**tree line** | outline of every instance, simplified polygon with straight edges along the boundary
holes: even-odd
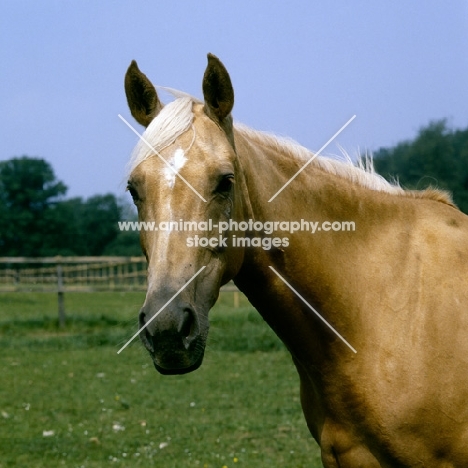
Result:
[[[129,210],[128,203],[112,194],[96,195],[86,199],[79,197],[66,199],[67,186],[57,179],[50,164],[43,159],[24,156],[0,162],[0,256],[17,256],[36,257],[60,255],[64,256],[141,255],[137,232],[119,232],[118,221],[129,218]]]
[[[445,189],[452,193],[455,204],[464,212],[468,214],[468,129],[462,130],[451,130],[448,126],[446,120],[431,123],[419,131],[414,140],[402,142],[391,148],[382,148],[374,154],[374,166],[377,172],[389,180],[397,180],[403,188],[419,190],[430,187]]]
[[[66,199],[67,186],[57,179],[50,164],[43,159],[24,156],[0,162],[0,256],[56,256],[141,255],[137,232],[120,232],[117,221],[129,219],[134,216],[129,208],[129,202],[112,194],[96,195],[86,199],[79,197]],[[468,213],[468,130],[450,130],[445,121],[436,121],[421,129],[413,140],[402,142],[391,148],[382,148],[373,154],[375,170],[389,180],[397,179],[403,188],[422,189],[430,186],[448,190],[453,194],[454,201],[463,212]]]

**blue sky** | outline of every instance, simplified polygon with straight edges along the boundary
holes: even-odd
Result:
[[[230,72],[236,95],[234,118],[253,127],[291,137],[312,150],[317,150],[355,113],[357,118],[326,151],[339,154],[338,142],[351,154],[392,145],[415,136],[419,128],[444,117],[452,128],[468,128],[468,1],[456,0],[442,3],[434,0],[356,1],[313,2],[309,0],[282,2],[274,0],[198,1],[29,1],[3,1],[0,7],[0,50],[2,65],[0,77],[0,160],[22,155],[43,157],[52,164],[58,178],[69,187],[68,196],[86,196],[111,192],[122,196],[124,168],[137,138],[116,116],[120,113],[130,120],[123,88],[124,73],[133,58],[155,84],[177,88],[201,97],[201,83],[208,51],[218,55]]]

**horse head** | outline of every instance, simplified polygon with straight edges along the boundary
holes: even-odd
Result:
[[[220,287],[234,277],[240,268],[243,258],[242,249],[231,248],[229,231],[220,232],[218,227],[231,219],[241,219],[244,209],[240,189],[243,185],[235,148],[231,112],[234,102],[234,93],[229,75],[222,63],[210,53],[203,81],[204,103],[184,94],[167,105],[162,105],[155,88],[134,62],[129,66],[125,79],[125,90],[130,110],[135,119],[146,128],[133,153],[129,168],[128,187],[138,211],[139,220],[147,223],[154,222],[157,229],[141,229],[140,243],[148,262],[148,286],[145,301],[139,313],[140,338],[152,357],[156,369],[163,374],[181,374],[195,370],[202,363],[209,327],[208,312],[217,300]]]

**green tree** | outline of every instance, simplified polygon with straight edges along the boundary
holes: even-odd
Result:
[[[119,231],[116,237],[106,247],[104,251],[104,255],[129,256],[139,256],[143,255],[140,245],[139,238],[139,233],[136,231]],[[136,221],[139,219],[134,205],[125,198],[120,198],[118,202],[120,209],[121,220],[132,221]]]
[[[119,233],[118,226],[121,210],[116,198],[112,193],[104,195],[96,195],[86,200],[79,198],[73,198],[59,202],[48,211],[46,225],[43,232],[43,246],[39,255],[49,256],[54,255],[98,256],[103,254],[108,244],[112,243]]]
[[[43,159],[24,156],[6,161],[0,162],[0,256],[33,256],[102,255],[108,245],[113,243],[119,234],[118,225],[123,208],[114,195],[110,194],[93,196],[86,200],[80,198],[64,199],[67,188],[62,182],[58,181],[50,164]],[[128,247],[133,243],[138,245],[134,238],[123,239]]]
[[[82,205],[80,216],[80,233],[86,248],[86,255],[102,255],[106,246],[116,238],[119,232],[118,226],[118,222],[121,218],[121,211],[116,198],[112,193],[105,195],[97,195],[90,198]]]
[[[82,235],[80,231],[80,216],[82,209],[83,202],[81,198],[74,198],[61,201],[51,206],[45,214],[44,228],[42,234],[42,246],[39,253],[40,256],[53,256],[57,255],[66,256],[85,255],[87,249]]]
[[[468,129],[464,130],[459,130],[453,133],[452,139],[454,151],[457,157],[458,161],[459,174],[457,186],[453,188],[454,198],[460,207],[464,212],[468,213]]]
[[[0,255],[31,256],[40,255],[41,248],[43,243],[43,233],[47,217],[45,215],[49,208],[56,203],[65,195],[67,188],[62,182],[57,180],[52,167],[43,159],[24,156],[22,157],[0,162],[0,212],[2,221],[0,227]]]
[[[422,128],[414,140],[401,143],[392,148],[382,148],[374,154],[374,165],[377,171],[389,180],[397,179],[404,188],[423,189],[430,186],[448,190],[452,192],[455,202],[464,212],[468,213],[468,130],[454,132],[448,129],[446,120],[431,123],[426,127]]]

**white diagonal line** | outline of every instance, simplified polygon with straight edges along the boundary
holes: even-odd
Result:
[[[356,118],[356,115],[353,115],[326,143],[292,176],[267,202],[271,202],[275,198],[305,169],[324,149]]]
[[[354,353],[358,353],[357,352],[342,335],[338,333],[336,329],[325,320],[302,296],[299,292],[295,289],[271,266],[268,267],[289,287],[307,306],[316,314],[319,319],[339,337]]]
[[[145,325],[136,332],[132,337],[117,353],[119,355],[141,332],[143,330],[158,316],[165,308],[168,305],[191,283],[206,266],[202,266],[191,278],[187,283],[186,283],[160,308],[149,321],[145,323]]]
[[[179,173],[169,162],[164,159],[158,151],[154,149],[154,148],[129,122],[119,113],[118,116],[137,136],[163,161],[174,173],[177,176],[199,197],[205,202],[207,202],[201,194],[182,176]]]

